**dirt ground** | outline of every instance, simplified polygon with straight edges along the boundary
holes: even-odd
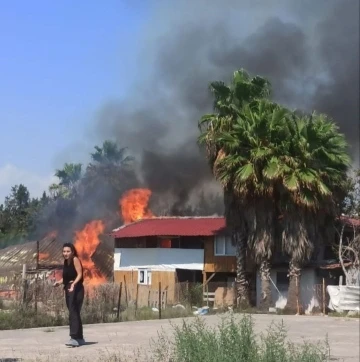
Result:
[[[85,337],[88,344],[82,347],[70,349],[64,346],[64,342],[68,340],[68,327],[45,328],[22,330],[0,331],[0,361],[49,361],[110,361],[109,357],[114,353],[122,357],[117,361],[135,361],[134,351],[138,349],[143,352],[148,350],[150,340],[157,337],[157,331],[161,328],[172,330],[168,320],[153,320],[149,321],[128,322],[112,324],[85,325],[84,330]],[[288,330],[288,338],[294,342],[300,342],[304,339],[314,342],[324,340],[327,334],[330,343],[333,360],[352,362],[359,362],[359,331],[360,327],[359,319],[354,319],[330,317],[259,315],[254,315],[256,333],[264,331],[272,321],[281,322],[282,318]],[[219,316],[205,316],[206,324],[214,325],[219,322]],[[172,319],[170,323],[181,323],[182,319]]]

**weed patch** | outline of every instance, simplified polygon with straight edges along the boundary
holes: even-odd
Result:
[[[252,316],[246,315],[237,321],[232,317],[223,319],[222,323],[214,329],[208,327],[204,320],[198,319],[189,323],[183,322],[182,326],[174,326],[174,333],[171,338],[165,332],[160,333],[158,339],[152,342],[154,356],[152,361],[175,362],[286,362],[322,362],[329,361],[330,355],[329,345],[326,340],[321,344],[314,344],[307,342],[297,345],[288,341],[285,325],[272,324],[266,332],[260,335],[255,335]]]

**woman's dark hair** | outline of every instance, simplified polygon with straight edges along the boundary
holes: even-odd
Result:
[[[63,246],[63,248],[68,247],[70,248],[72,252],[75,257],[78,257],[78,255],[77,251],[75,247],[72,243],[64,243]]]

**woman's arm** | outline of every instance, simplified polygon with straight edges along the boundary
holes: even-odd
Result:
[[[77,274],[77,275],[76,279],[72,282],[72,286],[74,286],[82,279],[83,275],[83,271],[82,266],[79,259],[76,257],[74,257],[74,266],[76,270]]]

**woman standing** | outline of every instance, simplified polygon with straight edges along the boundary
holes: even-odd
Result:
[[[83,328],[80,313],[84,298],[83,274],[83,270],[81,262],[78,257],[77,252],[73,244],[69,243],[64,243],[62,252],[64,257],[63,276],[61,280],[55,282],[54,287],[62,284],[64,285],[66,304],[69,311],[70,341],[65,345],[73,347],[77,347],[85,343],[83,336]]]

